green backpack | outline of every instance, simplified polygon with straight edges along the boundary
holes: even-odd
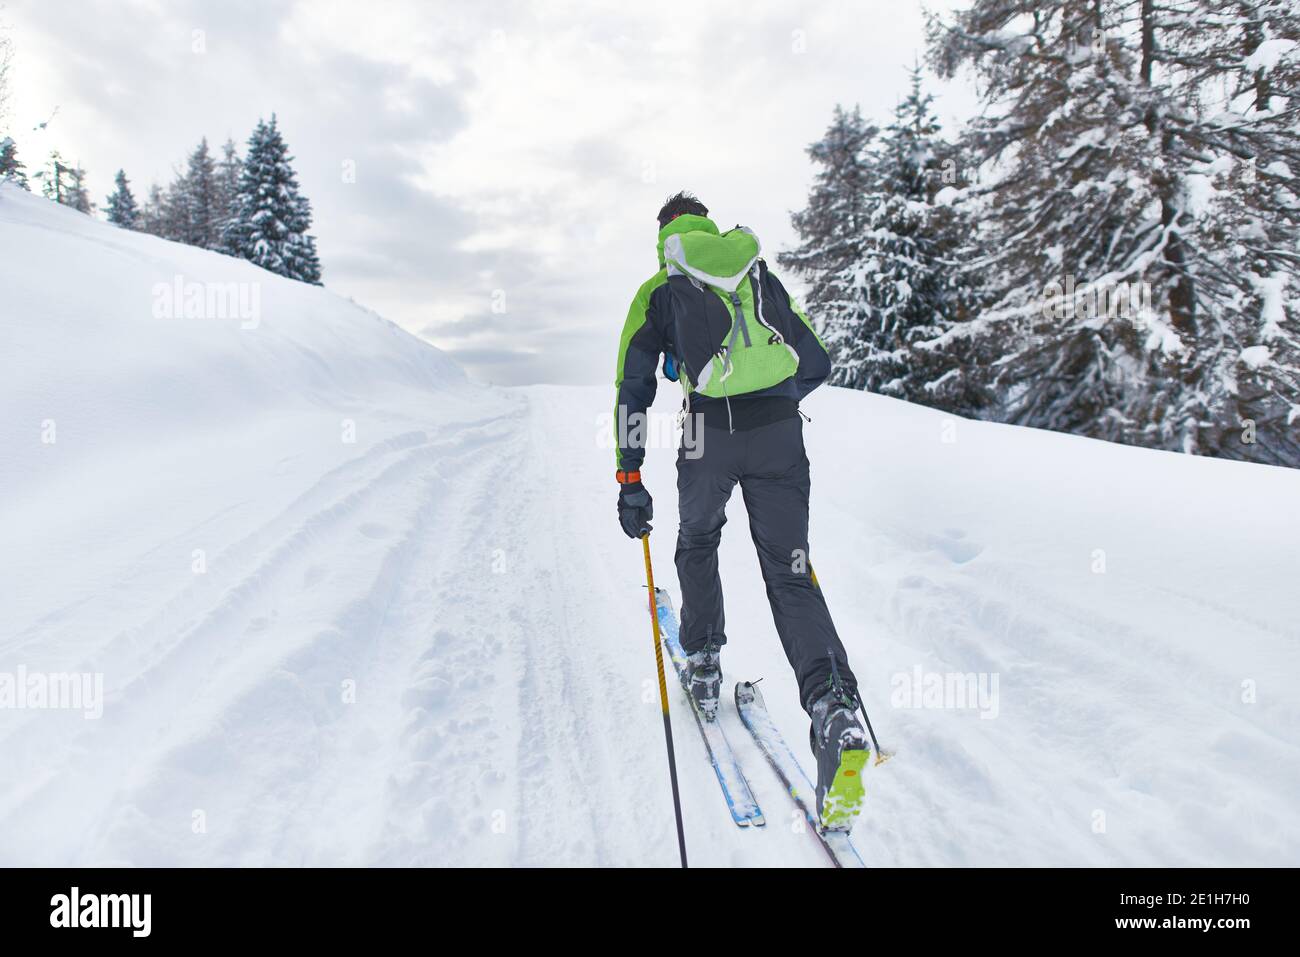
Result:
[[[673,312],[674,346],[684,393],[716,398],[736,396],[768,389],[797,374],[799,355],[789,343],[796,331],[789,327],[789,310],[763,305],[766,272],[758,239],[750,229],[740,226],[720,235],[700,229],[669,235],[663,245]]]

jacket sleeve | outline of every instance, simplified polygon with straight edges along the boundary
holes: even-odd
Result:
[[[652,293],[663,284],[652,280],[640,288],[629,309],[620,340],[615,381],[616,395],[614,422],[616,457],[616,469],[631,471],[639,469],[643,461],[645,440],[648,433],[646,414],[654,400],[657,388],[656,370],[665,345],[656,323],[657,298]]]
[[[804,311],[794,298],[790,296],[774,273],[767,271],[766,275],[771,286],[770,294],[775,301],[786,304],[797,320],[792,323],[796,335],[791,343],[799,357],[799,365],[796,377],[796,388],[799,401],[804,398],[828,378],[833,368],[827,348]]]

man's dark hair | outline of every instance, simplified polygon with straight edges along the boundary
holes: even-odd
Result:
[[[688,191],[681,191],[667,199],[657,215],[660,230],[673,219],[680,215],[689,214],[708,216],[708,210],[701,201]]]

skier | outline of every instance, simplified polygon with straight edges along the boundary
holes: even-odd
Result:
[[[856,681],[808,560],[809,463],[804,449],[799,401],[826,379],[831,367],[827,352],[808,319],[760,257],[757,237],[743,226],[721,234],[702,202],[682,191],[668,199],[658,214],[658,272],[638,289],[623,327],[617,361],[615,415],[619,521],[628,537],[638,538],[650,532],[653,502],[641,479],[647,411],[655,398],[660,355],[667,378],[681,383],[690,442],[678,448],[679,529],[675,557],[683,601],[680,640],[688,658],[683,683],[705,720],[717,718],[721,685],[720,651],[727,641],[717,554],[727,503],[736,484],[740,485],[776,628],[799,684],[802,705],[811,718],[810,738],[817,765],[816,809],[827,829],[849,830],[859,807],[860,784],[849,780],[861,770],[868,752],[867,738],[857,716]]]

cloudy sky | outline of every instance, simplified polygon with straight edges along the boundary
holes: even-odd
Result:
[[[244,141],[258,117],[277,114],[313,210],[326,283],[452,353],[480,380],[499,383],[604,382],[611,378],[619,330],[636,287],[654,271],[655,214],[665,195],[684,187],[698,192],[723,227],[742,222],[757,230],[769,255],[794,243],[788,213],[802,205],[813,173],[803,149],[821,134],[836,103],[855,104],[883,122],[906,86],[906,69],[923,51],[923,8],[914,0],[604,3],[549,0],[471,4],[417,0],[0,0],[0,18],[14,40],[13,91],[8,127],[31,169],[53,148],[88,168],[94,196],[102,202],[120,166],[142,197],[151,181],[166,182],[199,139]],[[933,84],[938,115],[949,126],[974,110],[974,94],[958,85]]]

